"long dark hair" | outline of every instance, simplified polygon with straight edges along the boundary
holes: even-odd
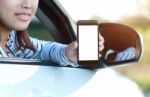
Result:
[[[19,48],[20,50],[23,46],[23,48],[28,48],[34,51],[35,53],[36,50],[31,41],[29,37],[29,34],[27,30],[23,30],[25,31],[17,31],[16,35],[17,34],[18,50]]]

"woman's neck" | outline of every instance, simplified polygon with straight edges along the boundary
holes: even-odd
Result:
[[[6,44],[8,36],[10,32],[11,31],[8,31],[0,29],[0,47],[6,52],[7,51],[6,48]]]
[[[0,43],[5,44],[6,44],[7,39],[10,32],[0,32]]]

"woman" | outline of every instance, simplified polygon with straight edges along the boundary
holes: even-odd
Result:
[[[72,44],[67,45],[61,44],[54,42],[48,41],[44,41],[29,37],[29,35],[27,31],[26,30],[28,26],[36,12],[38,6],[39,0],[0,0],[0,57],[13,57],[24,58],[31,59],[29,58],[35,59],[39,59],[50,60],[61,65],[68,65],[77,66],[77,64],[73,64],[77,61],[77,53],[76,51],[77,47],[77,43],[75,42],[70,43]],[[104,41],[104,40],[102,36],[100,36],[99,43],[100,47],[99,50],[102,51],[104,47],[103,45]]]

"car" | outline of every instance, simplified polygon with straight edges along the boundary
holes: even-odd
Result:
[[[143,48],[142,37],[132,28],[122,24],[114,23],[102,23],[98,25],[101,30],[101,33],[105,39],[105,48],[102,54],[101,63],[100,65],[86,66],[73,67],[69,66],[61,66],[46,60],[25,59],[13,58],[0,58],[0,97],[144,97],[144,96],[141,90],[137,85],[137,84],[128,78],[112,69],[112,67],[117,66],[124,66],[127,64],[137,62],[141,59],[143,52]],[[35,27],[37,32],[39,27],[43,26],[49,31],[41,30],[45,32],[42,33],[31,33],[31,36],[43,39],[47,36],[47,41],[50,38],[49,33],[52,37],[51,41],[56,41],[61,43],[68,44],[71,42],[76,40],[76,24],[62,6],[60,2],[56,0],[40,0],[39,8],[36,15],[36,19],[30,24],[34,24],[36,21],[36,24],[43,23]],[[115,61],[111,61],[105,58],[107,52],[111,49],[120,51],[130,46],[136,47],[136,55],[133,59],[116,62]],[[47,34],[43,38],[42,38],[42,34]],[[29,27],[29,31],[33,31]],[[115,37],[116,34],[119,37]],[[45,33],[48,32],[48,34]]]

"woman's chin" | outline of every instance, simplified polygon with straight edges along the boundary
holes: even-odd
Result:
[[[28,25],[21,25],[13,27],[13,30],[19,31],[23,31],[23,30],[27,29]]]

